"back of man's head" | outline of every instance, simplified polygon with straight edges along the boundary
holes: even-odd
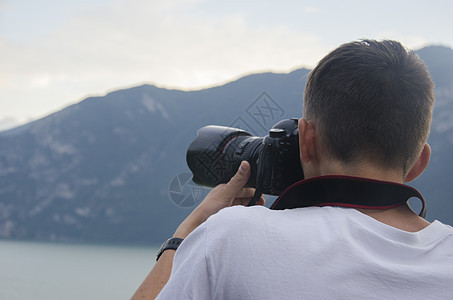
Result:
[[[342,45],[323,58],[309,76],[304,95],[304,117],[317,123],[328,154],[333,158],[346,163],[352,163],[357,160],[367,160],[388,168],[402,169],[405,174],[418,157],[429,134],[434,100],[434,86],[427,68],[414,52],[406,49],[399,42],[387,40],[383,41],[363,40]]]

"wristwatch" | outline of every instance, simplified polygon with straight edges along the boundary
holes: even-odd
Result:
[[[161,245],[161,246],[157,254],[156,262],[159,259],[163,252],[169,249],[171,249],[176,250],[179,246],[183,240],[182,238],[171,238],[167,240]]]

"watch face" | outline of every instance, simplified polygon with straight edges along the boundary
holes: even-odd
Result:
[[[160,247],[159,252],[161,252],[164,248],[168,241],[168,240],[164,242]]]
[[[166,245],[168,241],[168,240],[164,242],[161,246],[158,252],[157,251],[157,256],[156,261],[158,260],[162,253],[164,249],[164,248]]]
[[[162,252],[168,243],[169,240],[166,240],[161,246],[159,250],[159,253]]]
[[[184,239],[178,238],[170,238],[162,244],[157,254],[157,257],[156,262],[165,250],[170,249],[176,250],[180,244],[183,240]]]

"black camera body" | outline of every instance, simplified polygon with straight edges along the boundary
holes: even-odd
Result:
[[[193,174],[193,181],[198,184],[209,187],[213,187],[219,184],[228,182],[238,169],[241,161],[246,160],[250,163],[251,171],[247,186],[256,188],[260,193],[272,195],[280,195],[287,187],[304,178],[299,156],[298,119],[286,119],[277,123],[269,130],[269,134],[264,137],[256,137],[243,130],[235,128],[218,126],[206,126],[198,130],[196,139],[192,142],[187,151],[187,163]]]

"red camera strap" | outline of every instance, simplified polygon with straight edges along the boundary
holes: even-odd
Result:
[[[392,182],[381,181],[357,177],[345,176],[333,176],[329,175],[306,179],[298,182],[288,187],[272,205],[270,209],[277,210],[314,206],[334,206],[380,210],[394,208],[406,202],[413,197],[420,199],[422,203],[422,208],[419,215],[424,218],[426,213],[424,197],[417,190],[409,186]]]

